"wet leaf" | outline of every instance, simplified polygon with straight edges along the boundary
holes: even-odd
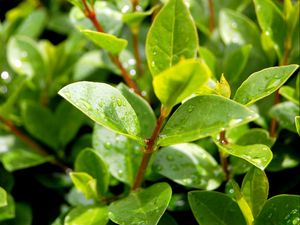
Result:
[[[247,123],[253,120],[257,117],[256,113],[241,105],[233,101],[220,96],[212,95],[204,95],[202,96],[198,96],[190,99],[180,106],[172,115],[164,127],[159,137],[158,144],[164,146],[176,143],[189,142],[217,133],[224,129]]]
[[[184,143],[170,146],[162,148],[156,155],[153,164],[154,171],[184,186],[202,189],[211,190],[216,189],[221,183],[223,179],[223,175],[222,170],[218,165],[214,158],[207,152],[199,146],[195,144],[189,143]]]
[[[186,5],[183,0],[169,0],[155,18],[148,33],[146,44],[146,52],[149,68],[153,76],[154,76],[178,63],[183,58],[187,59],[196,57],[198,45],[198,40],[196,28]]]
[[[191,208],[193,213],[199,224],[204,225],[220,224],[225,225],[246,225],[246,222],[240,209],[237,203],[225,194],[219,192],[209,191],[193,191],[188,193],[188,197]]]
[[[71,172],[70,175],[70,177],[76,188],[85,195],[86,198],[89,199],[93,198],[97,199],[96,182],[96,181],[93,177],[86,173],[82,172]]]
[[[269,95],[275,91],[286,82],[291,75],[296,71],[299,66],[297,65],[290,65],[288,66],[272,67],[261,70],[250,75],[242,84],[238,89],[234,97],[234,100],[242,104],[249,105]]]
[[[166,209],[168,205],[171,198],[172,192],[170,186],[166,183],[157,183],[146,189],[141,189],[135,192],[133,192],[127,197],[123,199],[113,202],[109,207],[109,218],[114,222],[118,224],[127,224],[136,225],[140,224],[147,225],[156,225],[159,221]]]

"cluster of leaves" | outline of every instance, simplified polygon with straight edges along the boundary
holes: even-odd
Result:
[[[69,0],[73,5],[63,1],[44,2],[26,0],[6,13],[5,19],[0,25],[0,38],[2,50],[0,54],[0,163],[0,224],[31,225],[37,215],[28,202],[21,202],[13,197],[18,185],[14,185],[15,175],[20,170],[30,173],[32,166],[36,174],[31,175],[46,187],[60,193],[64,197],[59,215],[46,223],[54,225],[85,225],[117,224],[178,225],[176,214],[183,211],[201,225],[223,224],[236,225],[300,224],[300,197],[294,192],[288,195],[281,191],[275,192],[269,197],[269,174],[299,167],[300,153],[296,148],[299,144],[300,126],[300,77],[297,63],[300,59],[299,32],[299,18],[300,2],[269,0],[220,1],[216,0],[118,1]],[[64,41],[53,45],[50,33],[65,37]],[[45,164],[50,165],[50,172],[45,176],[38,170]],[[290,183],[290,189],[299,186],[299,179]]]

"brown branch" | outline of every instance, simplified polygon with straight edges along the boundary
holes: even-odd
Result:
[[[159,119],[157,121],[156,126],[151,136],[146,142],[147,146],[145,150],[144,151],[143,157],[138,171],[132,190],[136,190],[140,187],[144,177],[144,175],[150,160],[153,153],[156,149],[156,141],[157,139],[165,119],[168,115],[169,114],[169,110],[165,108],[162,107]]]
[[[133,46],[134,54],[136,62],[136,68],[137,74],[140,78],[141,77],[143,72],[142,65],[141,55],[140,55],[138,43],[139,29],[133,29],[131,30],[132,34]]]
[[[225,174],[225,180],[228,181],[230,177],[230,173],[228,159],[226,155],[225,156],[222,150],[219,150],[220,159],[222,168]],[[219,137],[219,141],[222,145],[226,145],[229,144],[228,140],[226,138],[226,133],[227,132],[223,131],[221,132],[220,133]]]
[[[276,137],[277,125],[277,120],[274,118],[273,117],[270,124],[269,133],[271,137]],[[278,89],[275,93],[274,101],[274,105],[278,104],[279,102],[280,104],[280,96],[279,91]]]
[[[131,0],[132,6],[132,12],[135,12],[136,11],[137,7],[139,4],[139,0]]]
[[[40,155],[44,157],[48,157],[50,156],[45,149],[44,149],[37,143],[32,139],[17,128],[13,123],[13,122],[0,116],[0,121],[2,121],[4,125],[8,128],[11,133],[12,133],[29,146],[35,152]],[[57,166],[62,169],[65,173],[67,173],[72,170],[57,160],[58,159],[53,159],[49,162],[52,164]]]
[[[209,10],[209,28],[210,32],[214,32],[213,31],[215,28],[215,18],[214,5],[213,0],[208,0]]]
[[[122,76],[127,85],[134,90],[135,93],[143,97],[136,83],[132,79],[120,61],[118,56],[115,56],[111,54],[109,54],[109,56],[113,63],[120,69],[121,73]],[[97,19],[96,14],[93,8],[89,8],[88,4],[87,4],[86,0],[82,0],[83,4],[85,8],[85,15],[92,23],[98,32],[102,32],[103,33],[105,32],[101,24]]]

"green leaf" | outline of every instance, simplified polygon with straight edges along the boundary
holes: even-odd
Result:
[[[140,11],[131,12],[123,14],[122,19],[122,21],[131,27],[133,27],[134,28],[139,26],[146,17],[151,15],[158,7],[158,5],[156,5],[149,10],[144,12]]]
[[[252,48],[252,46],[248,44],[238,48],[230,52],[225,56],[223,64],[224,72],[225,75],[230,83],[233,84],[238,80],[240,75],[243,71],[245,67],[247,64],[250,52]],[[235,62],[240,62],[238,63]]]
[[[192,59],[192,60],[181,61],[176,65],[162,72],[154,77],[153,82],[153,87],[156,95],[163,105],[167,108],[171,109],[175,105],[179,103],[183,100],[188,97],[192,94],[207,82],[211,74],[210,70],[205,63],[201,61],[197,61]]]
[[[122,135],[113,132],[99,125],[95,125],[93,135],[93,148],[98,152],[108,165],[109,170],[113,177],[117,179],[130,185],[132,185],[135,177],[137,173],[141,158],[142,154],[142,146],[136,142]]]
[[[217,62],[218,64],[216,57],[208,48],[202,47],[200,45],[199,50],[199,54],[202,60],[203,59],[204,61],[210,69],[212,72],[214,76],[218,73],[216,72],[217,68]]]
[[[242,104],[249,105],[269,95],[275,91],[286,82],[291,75],[296,71],[299,66],[297,65],[288,65],[290,66],[271,67],[254,73],[249,76],[247,80],[246,79],[238,89],[234,97],[234,100]]]
[[[132,192],[129,196],[123,199],[113,202],[109,207],[109,218],[114,222],[118,224],[133,224],[154,225],[158,224],[159,221],[166,209],[168,205],[171,198],[172,192],[171,187],[166,183],[157,183],[148,188],[143,190],[141,189],[136,192]]]
[[[300,220],[300,196],[298,195],[277,195],[277,196],[270,198],[264,205],[262,210],[258,216],[255,222],[255,225],[272,225],[276,224],[295,225],[299,224]]]
[[[286,32],[286,24],[284,20],[283,15],[279,8],[270,0],[254,0],[254,3],[257,17],[259,24],[266,36],[269,36],[271,41],[273,41],[274,48],[278,54],[279,58],[283,57],[284,49],[284,43]]]
[[[251,168],[251,169],[246,175],[243,180],[241,191],[251,210],[254,217],[254,218],[258,215],[267,199],[269,191],[269,186],[268,179],[265,173],[261,170],[254,167]]]
[[[300,105],[300,100],[298,98],[296,91],[297,90],[289,86],[284,86],[279,89],[279,93],[285,98],[290,101],[291,101],[296,104],[299,105]]]
[[[183,104],[174,112],[169,120],[168,120],[159,137],[158,144],[164,146],[176,143],[193,141],[219,132],[224,129],[225,129],[247,123],[253,120],[257,117],[256,113],[241,105],[233,101],[220,96],[212,95],[204,95],[202,96],[197,96],[188,100]]]
[[[140,126],[141,134],[140,134],[142,138],[149,138],[151,135],[154,128],[156,124],[156,117],[151,107],[147,101],[145,99],[131,91],[129,88],[122,83],[120,83],[117,87],[131,105],[135,112],[138,118]]]
[[[220,80],[221,81],[218,81],[216,85],[215,90],[218,94],[226,98],[230,98],[231,94],[231,91],[230,86],[223,74],[222,73]]]
[[[87,199],[91,199],[92,198],[97,199],[96,182],[96,181],[93,177],[86,173],[82,172],[71,172],[70,175],[72,181],[77,189],[84,194]]]
[[[7,205],[3,207],[0,207],[0,222],[4,220],[11,219],[15,217],[15,204],[13,199],[12,196],[8,194],[7,197]]]
[[[268,131],[264,129],[259,128],[255,128],[249,130],[239,137],[237,141],[236,140],[236,144],[241,145],[247,145],[258,144],[262,144],[266,145],[271,148],[275,141],[275,139],[271,137],[270,136]]]
[[[118,36],[121,30],[123,25],[122,20],[122,14],[116,7],[113,3],[105,1],[95,1],[94,8],[97,20],[100,21],[103,28],[106,34],[107,33],[112,34]],[[84,30],[86,29],[91,30],[95,30],[94,26],[81,10],[80,8],[75,7],[74,6],[70,12],[70,19],[73,24],[80,30]]]
[[[81,30],[82,33],[86,36],[98,46],[104,49],[113,54],[119,54],[127,45],[127,40],[119,38],[111,34],[100,32],[93,31],[89,30]]]
[[[51,147],[55,149],[57,149],[59,145],[58,139],[57,136],[57,131],[56,122],[54,117],[49,109],[45,107],[42,107],[39,103],[35,102],[25,101],[21,106],[21,113],[24,124],[27,131],[34,137]],[[36,119],[39,118],[44,118],[40,120]]]
[[[137,139],[143,143],[143,142],[140,138],[136,137],[140,133],[140,129],[139,125],[138,118],[134,110],[130,104],[122,94],[115,88],[109,85],[104,83],[100,83],[88,82],[83,81],[67,85],[59,91],[59,94],[80,110],[89,117],[97,123],[111,129],[116,132],[126,135],[132,138]]]
[[[9,42],[7,46],[7,58],[10,65],[17,74],[24,75],[31,77],[37,75],[41,76],[46,74],[44,61],[36,43],[31,39],[27,37],[23,36],[17,36],[10,38]]]
[[[43,156],[35,153],[31,151],[27,151],[23,149],[16,149],[6,153],[3,155],[1,160],[5,169],[9,171],[13,171],[27,168],[35,166],[51,161],[53,158],[50,156]]]
[[[264,170],[271,161],[273,156],[272,152],[268,146],[262,144],[258,144],[248,145],[242,146],[234,144],[220,144],[220,143],[216,141],[216,143],[222,151],[226,152],[227,154],[235,156],[239,158],[241,158],[247,161],[258,168],[262,170]]]
[[[108,218],[108,212],[107,207],[103,206],[92,205],[90,206],[78,206],[70,211],[66,216],[64,221],[64,225],[77,225],[81,224],[88,225],[106,225],[109,219]]]
[[[87,148],[81,152],[77,157],[75,163],[75,171],[78,172],[84,172],[95,178],[96,182],[96,188],[99,196],[101,196],[105,195],[108,189],[109,183],[109,175],[108,171],[107,166],[101,157],[94,150]]]
[[[295,123],[297,132],[299,135],[300,137],[300,116],[296,116],[295,119]]]
[[[0,188],[0,208],[6,206],[7,206],[8,202],[7,201],[7,197],[8,199],[6,191],[1,187]]]
[[[32,210],[30,206],[25,203],[16,203],[15,208],[15,217],[12,219],[8,220],[4,222],[3,221],[3,225],[32,225]]]
[[[194,215],[199,224],[204,225],[210,225],[214,224],[223,225],[246,225],[246,222],[240,209],[237,203],[225,194],[217,192],[211,191],[193,191],[188,193],[188,197],[191,208]]]
[[[281,127],[289,130],[293,132],[297,133],[295,122],[295,117],[299,115],[300,115],[300,111],[299,106],[291,102],[283,102],[278,104],[277,104],[271,108],[270,113],[270,115],[276,119]]]
[[[37,38],[42,32],[46,24],[47,20],[47,13],[45,9],[41,8],[30,13],[24,20],[18,28],[15,34],[22,35],[33,38]]]
[[[216,189],[222,183],[223,177],[222,169],[218,165],[214,158],[207,152],[199,146],[195,144],[189,143],[179,144],[170,146],[160,149],[160,151],[156,153],[155,159],[153,163],[154,171],[184,186],[202,189],[211,190]]]
[[[188,9],[183,0],[169,0],[156,16],[148,33],[146,44],[146,52],[149,68],[153,76],[154,76],[178,63],[183,58],[194,58],[196,55],[198,47],[198,39],[195,25],[189,12]]]

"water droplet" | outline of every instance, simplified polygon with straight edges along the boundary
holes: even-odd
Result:
[[[126,5],[122,7],[121,12],[124,13],[128,12],[130,9],[129,5]]]
[[[168,161],[173,161],[174,159],[175,158],[171,155],[168,155],[167,158]]]
[[[0,88],[0,93],[2,94],[6,94],[8,91],[7,86],[3,85],[1,85]]]
[[[182,182],[186,185],[190,185],[192,183],[192,179],[190,178],[185,178],[187,179],[183,179]]]
[[[268,29],[265,33],[266,36],[270,36],[271,34],[269,30]]]
[[[3,71],[1,74],[1,79],[6,80],[10,79],[10,76],[8,72],[7,71]]]
[[[295,225],[299,225],[300,223],[300,218],[298,217],[294,219],[293,218],[292,224]]]
[[[156,171],[161,171],[162,170],[162,166],[158,165],[155,167]]]
[[[110,149],[112,146],[110,142],[106,142],[104,145],[104,146],[106,149]]]
[[[135,76],[136,74],[136,70],[135,69],[131,69],[129,73],[131,74],[129,75]]]
[[[123,170],[118,170],[118,172],[117,172],[119,176],[123,174]]]
[[[129,65],[135,65],[136,63],[135,59],[129,59],[128,62]]]
[[[188,112],[190,113],[194,110],[194,106],[190,105],[188,107]]]
[[[152,67],[156,67],[154,66],[156,65],[154,61],[152,61],[151,64]]]
[[[79,100],[78,105],[84,108],[86,109],[84,110],[89,110],[87,111],[91,110],[92,107],[87,101],[83,100]]]
[[[270,219],[272,218],[272,214],[271,212],[268,216],[269,220]]]
[[[230,120],[229,124],[230,126],[234,126],[242,122],[244,120],[240,118],[236,119],[234,119]]]
[[[17,68],[20,68],[22,66],[22,62],[20,60],[16,59],[15,61],[14,59],[14,63]]]
[[[120,106],[124,105],[123,104],[122,100],[118,98],[116,101],[117,101],[117,105]]]
[[[232,28],[237,28],[237,23],[233,22],[231,24]]]
[[[234,189],[232,188],[230,188],[228,192],[231,194],[233,194],[234,193]]]

